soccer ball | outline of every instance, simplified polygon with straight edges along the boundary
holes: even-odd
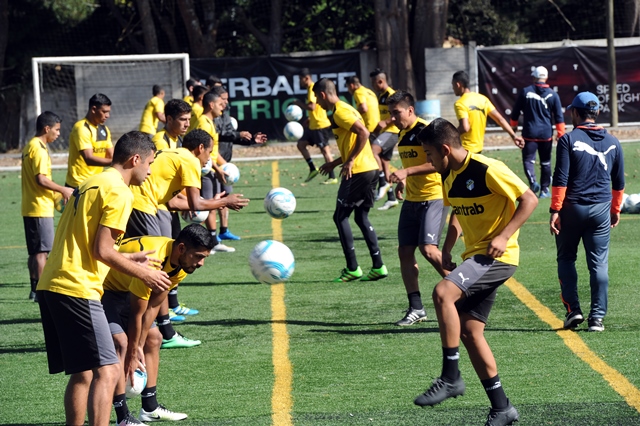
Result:
[[[259,282],[266,284],[273,284],[286,282],[294,272],[295,260],[291,251],[285,244],[272,240],[266,240],[257,244],[249,255],[249,265],[252,273]]]
[[[628,213],[626,203],[627,198],[628,200],[629,194],[625,193],[624,193],[623,194],[621,206],[621,213]]]
[[[136,369],[133,378],[133,385],[130,380],[131,379],[127,379],[125,393],[127,398],[134,398],[140,395],[146,386],[147,380],[147,374],[140,369]]]
[[[222,166],[222,170],[228,174],[226,177],[227,184],[231,184],[230,185],[234,184],[238,181],[240,177],[240,173],[238,168],[235,164],[228,162]]]
[[[187,223],[202,223],[207,219],[210,212],[208,211],[182,211],[181,214],[182,219]]]
[[[54,206],[57,211],[61,213],[64,211],[66,204],[63,197],[61,193],[56,192],[54,196]]]
[[[234,117],[230,117],[230,119],[233,129],[237,131],[238,127],[238,123],[236,119]]]
[[[303,134],[304,134],[304,130],[303,126],[299,123],[295,121],[291,121],[285,125],[283,132],[285,137],[289,141],[296,141],[302,138]]]
[[[201,171],[201,175],[204,176],[210,173],[212,169],[212,162],[211,158],[209,158],[206,164],[202,167]]]
[[[274,188],[268,192],[264,200],[264,207],[267,213],[274,219],[285,219],[295,212],[296,204],[296,200],[292,192],[285,188]]]
[[[284,114],[287,120],[291,122],[292,121],[297,121],[301,119],[303,114],[302,109],[298,106],[294,104],[292,104],[287,107]]]
[[[640,213],[640,194],[630,194],[626,199],[624,203],[624,206],[627,213]]]

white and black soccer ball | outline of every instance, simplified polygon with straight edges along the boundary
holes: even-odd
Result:
[[[629,194],[625,193],[623,193],[621,205],[621,213],[628,213],[626,203],[627,198],[628,200]]]
[[[304,129],[302,125],[295,121],[289,121],[285,126],[283,131],[285,138],[289,141],[297,141],[302,138],[304,133]]]
[[[630,194],[626,199],[624,203],[625,208],[627,213],[630,213],[635,214],[640,213],[640,194]]]
[[[291,191],[285,188],[274,188],[268,192],[264,200],[264,207],[267,213],[274,219],[284,219],[293,214],[296,208],[296,201],[295,197]]]
[[[140,395],[146,386],[147,380],[147,374],[140,369],[136,369],[133,378],[133,385],[130,379],[127,379],[126,385],[125,392],[127,398],[134,398]]]
[[[232,123],[233,130],[237,131],[238,127],[238,123],[235,117],[230,117],[231,125]]]
[[[210,157],[207,162],[201,169],[201,175],[204,176],[210,173],[212,169],[212,161]]]
[[[260,282],[266,284],[272,284],[283,283],[290,279],[294,271],[295,265],[295,259],[290,249],[283,243],[273,240],[266,240],[257,244],[249,255],[249,266],[254,277]]]
[[[298,106],[294,104],[290,104],[286,109],[284,114],[286,119],[291,122],[292,121],[297,121],[301,119],[303,115],[303,113],[302,109]]]
[[[204,211],[182,211],[181,216],[182,220],[190,224],[194,223],[198,224],[204,222],[208,217],[210,212],[206,210]]]
[[[227,184],[232,185],[238,182],[238,181],[240,177],[240,172],[238,168],[235,164],[228,162],[222,166],[222,170],[227,174],[226,178]]]

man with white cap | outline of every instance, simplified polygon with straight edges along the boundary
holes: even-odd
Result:
[[[575,264],[579,242],[582,238],[590,277],[591,298],[588,326],[589,331],[604,331],[603,319],[607,311],[608,291],[608,255],[610,239],[610,229],[618,225],[625,183],[623,154],[619,141],[602,127],[594,124],[599,112],[599,100],[592,92],[582,92],[577,95],[569,107],[574,130],[558,140],[550,210],[550,231],[556,237],[558,272],[562,301],[566,309],[564,328],[574,328],[584,321],[578,296],[577,284],[578,278]]]
[[[541,199],[550,197],[549,188],[551,181],[551,164],[553,133],[553,125],[555,124],[558,139],[565,134],[565,126],[561,103],[558,94],[547,85],[548,71],[544,66],[538,66],[532,71],[533,84],[522,89],[513,108],[510,121],[513,132],[517,131],[519,116],[523,114],[523,123],[522,136],[525,142],[522,152],[523,166],[532,191],[538,194]],[[535,171],[536,151],[540,157],[540,183],[537,179]]]

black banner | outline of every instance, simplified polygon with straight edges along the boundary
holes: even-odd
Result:
[[[287,122],[283,112],[295,98],[305,101],[307,90],[300,87],[298,72],[303,68],[309,68],[314,81],[324,77],[330,78],[336,82],[340,98],[351,104],[352,98],[346,87],[346,79],[352,75],[358,75],[360,71],[360,51],[354,51],[320,56],[286,57],[221,58],[209,59],[190,59],[191,77],[204,80],[210,75],[216,75],[222,79],[229,92],[231,111],[231,115],[238,120],[238,130],[245,130],[254,133],[260,131],[268,135],[269,140],[284,140],[283,129]]]
[[[563,107],[569,106],[576,94],[585,91],[589,91],[597,95],[600,101],[600,115],[597,121],[601,123],[610,123],[610,116],[607,53],[606,47],[571,46],[549,49],[477,49],[479,83],[479,92],[487,96],[507,120],[520,89],[531,84],[531,70],[537,66],[545,66],[549,72],[548,84],[559,94]],[[640,46],[616,47],[618,106],[619,122],[640,122],[640,66]],[[570,124],[570,116],[565,113],[565,121]]]

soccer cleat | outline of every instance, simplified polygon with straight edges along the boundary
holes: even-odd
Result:
[[[170,309],[172,311],[177,315],[185,316],[192,315],[197,315],[199,312],[199,310],[193,309],[187,307],[183,304],[181,304],[178,307]]]
[[[396,200],[388,200],[382,205],[384,206],[379,207],[378,210],[383,211],[389,210],[390,209],[395,207],[400,203]]]
[[[486,421],[485,426],[500,426],[511,425],[519,420],[519,413],[510,402],[507,407],[503,409],[495,409],[491,408]]]
[[[338,184],[339,182],[337,178],[328,178],[328,179],[320,183],[324,185],[329,185]]]
[[[345,268],[341,271],[341,275],[337,278],[336,278],[331,282],[347,282],[351,281],[356,280],[362,277],[363,275],[362,269],[358,266],[356,270],[352,271],[350,271],[346,268]]]
[[[539,183],[538,182],[534,182],[530,187],[533,192],[537,194],[541,189],[541,187]]]
[[[128,412],[124,419],[119,422],[116,423],[116,426],[135,426],[133,425],[142,426],[147,426],[147,425],[136,418],[129,412]]]
[[[414,324],[414,323],[426,321],[427,320],[427,316],[424,308],[419,310],[410,307],[406,312],[405,316],[400,320],[395,323],[398,326],[409,326]]]
[[[316,169],[315,169],[311,171],[310,171],[308,176],[307,177],[304,182],[306,183],[309,182],[316,177],[319,173],[320,172]]]
[[[235,235],[228,230],[223,233],[218,234],[217,237],[218,235],[219,240],[241,240],[241,237]]]
[[[215,245],[211,251],[212,253],[215,252],[224,252],[231,253],[236,251],[236,249],[232,247],[226,246],[225,244],[219,243],[216,245]]]
[[[582,312],[578,310],[573,311],[566,314],[566,317],[563,325],[565,329],[574,328],[576,327],[583,322],[584,322],[584,318]]]
[[[382,199],[386,194],[391,187],[391,184],[387,182],[387,183],[379,188],[376,197],[376,201],[378,201]]]
[[[379,268],[371,268],[371,269],[367,275],[362,277],[360,281],[376,281],[380,279],[382,279],[388,276],[388,271],[385,265],[384,264]]]
[[[176,333],[171,339],[167,340],[163,339],[162,343],[161,348],[165,349],[176,348],[188,348],[196,346],[201,344],[201,340],[195,340],[189,339],[185,337],[178,333]],[[149,419],[142,419],[146,421]]]
[[[36,300],[36,292],[32,291],[30,291],[29,298],[29,300]]]
[[[139,418],[144,421],[148,422],[168,420],[173,421],[177,421],[185,419],[188,417],[186,413],[179,413],[168,410],[163,405],[159,404],[157,408],[151,412],[147,412],[142,407],[140,410]]]
[[[604,331],[604,327],[603,322],[601,318],[589,318],[588,321],[588,331],[593,332],[600,332]]]
[[[171,322],[176,322],[174,323],[186,321],[184,320],[186,319],[183,315],[179,315],[174,312],[172,311],[174,310],[169,309],[169,318]]]
[[[540,199],[550,198],[551,195],[548,189],[544,190],[541,190],[539,196]]]
[[[455,382],[451,383],[445,381],[439,377],[433,381],[433,383],[430,388],[420,395],[414,400],[414,404],[424,407],[427,406],[432,406],[442,402],[446,399],[463,395],[465,391],[465,385],[460,375]]]

